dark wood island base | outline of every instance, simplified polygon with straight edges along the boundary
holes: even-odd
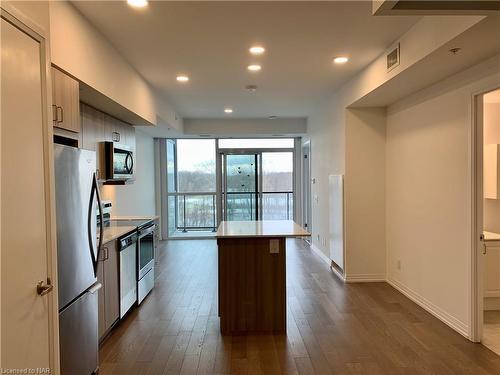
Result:
[[[279,238],[238,238],[218,239],[219,290],[219,312],[221,333],[234,335],[252,333],[269,333],[282,334],[286,333],[286,270],[285,237]],[[271,242],[274,242],[273,246],[277,246],[277,252],[274,248],[271,253]]]
[[[218,254],[218,294],[220,325],[221,333],[227,335],[264,334],[286,334],[286,237],[309,236],[308,232],[304,230],[292,221],[273,221],[227,222],[222,221],[217,234]]]

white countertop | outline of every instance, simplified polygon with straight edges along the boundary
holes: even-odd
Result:
[[[120,237],[133,231],[137,230],[137,227],[133,226],[122,226],[118,227],[116,226],[113,226],[109,227],[104,227],[103,230],[103,237],[102,244],[105,244]],[[99,237],[99,228],[97,231]]]
[[[310,233],[308,232],[291,220],[280,221],[268,220],[261,221],[222,221],[219,226],[216,236],[218,238],[235,238],[258,237],[299,237],[310,236]]]
[[[113,216],[109,218],[112,220],[158,220],[160,216],[156,215],[149,216],[147,215],[143,216],[137,215],[139,216]]]

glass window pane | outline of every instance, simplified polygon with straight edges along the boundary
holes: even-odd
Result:
[[[219,139],[219,148],[294,148],[294,138],[263,138],[261,139]]]
[[[288,192],[286,193],[262,193],[262,220],[293,220],[293,192]]]
[[[169,236],[173,235],[176,231],[177,230],[176,213],[176,203],[177,197],[175,196],[169,196],[168,199],[168,234]]]
[[[175,140],[167,140],[166,148],[167,160],[167,184],[168,192],[176,192],[175,181]]]
[[[229,192],[256,192],[256,155],[226,155],[227,191]]]
[[[177,139],[177,164],[178,174],[177,179],[179,192],[216,192],[216,176],[215,139]]]
[[[266,152],[262,154],[262,184],[263,192],[280,192],[293,191],[293,152]]]
[[[262,199],[262,220],[293,220],[293,152],[266,152],[262,154],[262,186],[263,190]]]
[[[211,230],[215,228],[216,224],[216,218],[215,195],[181,195],[178,199],[178,215],[179,219],[178,226],[179,230],[203,230]]]

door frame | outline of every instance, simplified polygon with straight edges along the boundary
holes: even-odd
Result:
[[[470,272],[471,276],[470,299],[470,340],[474,342],[481,342],[483,325],[484,295],[484,265],[483,248],[484,244],[481,240],[483,229],[483,202],[484,198],[483,189],[483,130],[484,126],[483,109],[483,98],[485,94],[500,89],[499,83],[487,86],[480,91],[472,93],[471,100],[472,106],[470,136],[470,164],[471,214],[471,268]]]
[[[47,39],[49,37],[48,32],[18,9],[11,3],[1,3],[0,8],[0,17],[4,19],[32,38],[40,44],[41,83],[42,89],[41,97],[42,101],[42,121],[45,125],[42,130],[43,138],[44,178],[45,192],[46,236],[47,275],[55,287],[53,292],[47,295],[48,307],[49,364],[54,374],[60,373],[59,341],[59,323],[57,287],[58,283],[57,274],[57,244],[55,202],[55,183],[53,149],[53,128],[51,112],[52,108],[52,94],[50,48]]]

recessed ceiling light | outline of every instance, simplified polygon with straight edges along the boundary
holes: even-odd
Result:
[[[258,71],[259,71],[263,68],[259,65],[253,64],[247,67],[248,70],[253,72]]]
[[[189,77],[186,75],[178,75],[176,78],[177,81],[180,82],[184,83],[189,81]]]
[[[334,57],[333,62],[336,64],[343,64],[349,61],[348,57],[340,56],[335,58]]]
[[[226,108],[225,107],[224,112],[228,114],[233,113],[233,109],[231,108]]]
[[[252,46],[249,50],[250,53],[254,55],[260,55],[264,53],[265,52],[265,48],[261,46]]]
[[[127,0],[128,5],[133,6],[131,7],[141,8],[145,7],[148,5],[148,1],[146,0]]]

